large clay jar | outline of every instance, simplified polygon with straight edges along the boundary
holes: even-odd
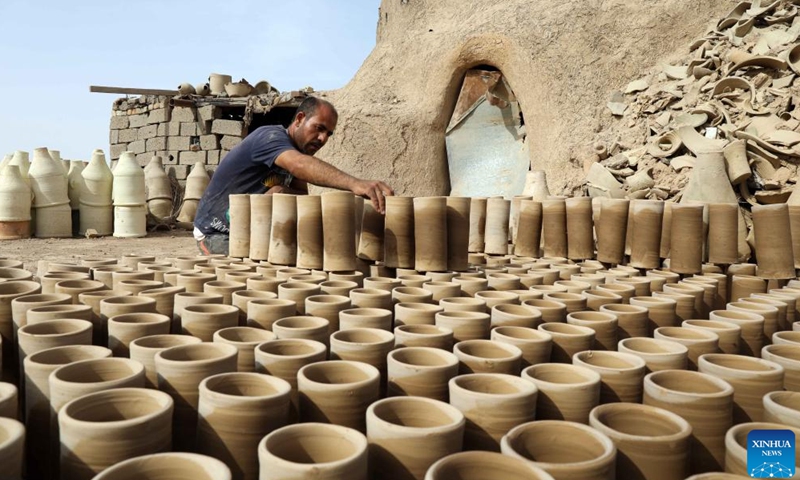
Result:
[[[508,254],[509,227],[510,211],[510,202],[501,197],[492,197],[487,200],[485,235],[485,245],[484,249],[485,253],[492,254],[504,255]]]
[[[447,229],[447,212],[446,197],[420,197],[414,199],[415,263],[414,268],[418,271],[444,271],[448,270],[447,259],[448,253],[447,248],[448,244]]]
[[[550,362],[567,363],[572,362],[572,357],[575,353],[591,349],[594,342],[595,331],[587,327],[562,323],[553,322],[540,324],[537,329],[551,335],[552,339],[552,348]]]
[[[114,236],[121,237],[141,237],[146,235],[146,214],[145,177],[144,172],[137,162],[135,156],[132,152],[122,152],[114,170],[112,193],[114,208]]]
[[[599,404],[601,378],[599,373],[585,367],[568,364],[544,363],[526,368],[522,373],[521,377],[534,383],[538,390],[536,413],[537,420],[562,420],[587,424],[590,411]]]
[[[203,195],[210,181],[210,178],[206,170],[204,162],[198,161],[191,170],[186,180],[186,185],[183,204],[182,204],[178,218],[179,222],[191,224],[194,220],[199,202]]]
[[[800,429],[800,393],[794,392],[775,391],[767,394],[763,397],[764,413],[764,421],[769,422],[787,425]]]
[[[613,442],[605,435],[587,426],[578,423],[549,420],[543,420],[521,424],[510,431],[502,438],[501,449],[503,454],[530,462],[558,479],[577,478],[589,480],[614,480],[617,450]]]
[[[208,377],[201,382],[199,389],[197,444],[197,452],[221,459],[231,470],[235,479],[258,480],[258,445],[262,438],[287,424],[290,408],[290,385],[282,379],[257,373],[224,373]]]
[[[31,208],[32,192],[30,186],[21,175],[18,166],[7,166],[0,169],[0,218],[0,239],[17,239],[31,237]]]
[[[163,166],[163,158],[157,155],[152,157],[144,171],[145,176],[147,207],[147,211],[152,215],[158,219],[164,219],[170,217],[173,211],[173,194],[169,178]]]
[[[304,423],[284,427],[274,431],[262,439],[258,446],[258,453],[260,468],[259,480],[309,479],[330,480],[342,479],[355,480],[365,480],[369,479],[368,468],[368,442],[364,434],[356,430],[342,426],[319,423]]]
[[[782,203],[770,205],[754,205],[752,209],[753,229],[755,237],[759,277],[767,279],[790,279],[795,277],[794,261],[790,226],[788,205]]]
[[[446,197],[447,213],[447,270],[454,271],[463,271],[468,269],[468,253],[470,225],[470,209],[471,199],[468,197]]]
[[[610,264],[618,264],[622,263],[625,253],[625,241],[628,225],[629,200],[625,199],[609,199],[605,198],[601,200],[600,221],[596,222],[597,228],[597,260]]]
[[[780,364],[785,369],[784,380],[784,389],[791,391],[800,392],[800,345],[778,344],[765,346],[762,350],[761,355],[763,359]]]
[[[366,408],[380,397],[380,373],[375,367],[360,362],[342,361],[327,361],[309,364],[303,367],[297,373],[300,413],[300,421],[331,423],[352,428],[362,432],[366,429],[365,418]]]
[[[688,348],[678,343],[668,340],[657,339],[642,337],[623,339],[618,344],[618,351],[635,355],[643,359],[648,373],[657,371],[673,369],[686,369],[688,362]]]
[[[573,357],[573,364],[588,368],[600,374],[601,378],[601,386],[600,403],[625,402],[640,403],[642,396],[642,383],[645,373],[645,362],[639,357],[630,353],[598,351],[585,351],[576,353]]]
[[[293,316],[297,314],[297,309],[296,302],[292,300],[273,298],[275,299],[260,299],[251,301],[248,307],[247,326],[264,329],[271,331],[273,323],[278,320],[289,316]]]
[[[59,423],[61,452],[60,467],[61,478],[89,480],[99,473],[118,462],[143,455],[170,451],[172,441],[171,436],[173,401],[169,395],[158,391],[133,388],[122,388],[85,395],[66,404],[59,413]],[[106,448],[113,443],[114,449]]]
[[[631,258],[630,265],[637,268],[647,268],[651,269],[660,267],[660,248],[661,232],[664,208],[664,202],[649,200],[633,200],[630,205],[633,224],[628,226],[631,233]]]
[[[764,331],[764,325],[765,321],[763,316],[750,311],[736,310],[732,310],[739,302],[735,302],[729,305],[728,310],[711,311],[708,318],[713,321],[723,322],[739,326],[741,330],[741,340],[739,353],[750,356],[758,356],[765,342]]]
[[[452,329],[435,325],[423,324],[413,324],[409,325],[401,325],[395,328],[395,348],[408,347],[428,347],[442,349],[449,351],[451,350],[454,342]]]
[[[684,480],[689,472],[689,464],[691,425],[681,417],[667,410],[647,405],[617,403],[597,406],[590,414],[590,425],[611,439],[617,447],[616,473],[618,478],[655,480],[665,479]]]
[[[181,319],[182,334],[193,335],[205,342],[209,342],[213,341],[213,336],[216,331],[225,328],[234,327],[238,325],[238,308],[231,305],[205,304],[198,304],[196,305],[189,305],[183,308]]]
[[[409,197],[390,196],[385,198],[386,204],[386,210],[384,232],[384,260],[387,267],[394,268],[414,268],[415,259],[414,244],[415,240],[414,227],[414,215],[413,198]]]
[[[388,381],[387,395],[392,396],[412,396],[425,397],[448,402],[448,382],[458,374],[458,358],[452,353],[439,349],[427,347],[408,347],[392,351],[387,355]]]
[[[719,336],[715,333],[709,330],[691,329],[680,327],[660,327],[654,331],[654,338],[657,339],[669,340],[686,346],[688,351],[688,365],[691,370],[697,370],[697,361],[700,356],[707,353],[719,353]]]
[[[353,194],[349,192],[336,191],[323,193],[321,197],[323,245],[323,269],[327,271],[347,271],[356,269],[355,224],[355,206]]]
[[[433,464],[426,474],[425,480],[447,480],[456,478],[466,480],[501,479],[508,480],[554,480],[552,476],[543,470],[537,467],[531,462],[492,452],[474,451],[453,454],[445,457]]]
[[[236,347],[238,351],[237,358],[237,372],[253,372],[255,369],[255,348],[262,343],[276,338],[275,334],[269,331],[264,330],[251,327],[228,327],[216,331],[213,335],[213,341],[216,343],[224,343],[232,345]]]
[[[724,439],[726,431],[732,426],[733,402],[734,390],[726,381],[704,373],[672,370],[651,373],[645,377],[643,403],[670,411],[682,417],[692,426],[691,445],[691,462],[690,471],[696,473],[722,470],[724,465],[725,451]]]
[[[721,378],[730,384],[734,389],[734,407],[733,414],[734,424],[746,422],[763,420],[763,408],[762,397],[769,392],[782,389],[783,385],[784,369],[781,365],[766,360],[739,355],[721,354],[707,354],[700,357],[698,363],[698,371]]]
[[[794,433],[795,443],[800,436],[800,429],[783,424],[762,422],[749,422],[736,425],[728,430],[725,436],[726,455],[725,456],[725,472],[743,476],[749,478],[752,472],[748,469],[747,452],[749,446],[748,435],[752,430],[789,430]],[[794,460],[786,461],[791,465],[796,465],[800,457],[796,451]],[[779,470],[776,472],[775,479],[783,472]],[[786,476],[785,478],[795,478]],[[784,463],[784,459],[780,463]]]
[[[385,227],[384,216],[374,208],[371,202],[365,202],[364,204],[361,222],[361,226],[358,244],[358,257],[370,261],[382,261],[384,254],[384,231]]]
[[[150,336],[142,337],[132,340],[129,345],[129,354],[131,359],[140,362],[145,368],[145,387],[156,389],[158,384],[155,366],[155,355],[160,351],[176,346],[190,344],[201,343],[202,341],[198,338],[186,335],[152,335]]]
[[[464,448],[470,450],[484,450],[499,451],[501,438],[516,425],[534,420],[538,389],[533,383],[518,377],[502,374],[468,374],[455,377],[449,381],[450,404],[462,411],[467,421],[464,438]]]
[[[173,449],[181,451],[194,449],[195,434],[197,427],[197,411],[199,399],[199,386],[202,380],[212,375],[235,372],[237,367],[236,362],[237,350],[234,346],[220,343],[200,343],[177,346],[160,351],[154,356],[158,381],[158,389],[171,395],[175,403],[173,422]]]
[[[404,480],[423,480],[429,467],[441,458],[461,451],[465,425],[464,415],[456,408],[443,402],[426,398],[404,397],[383,399],[372,404],[367,411],[367,438],[369,442],[370,464],[374,478]]]
[[[71,210],[69,204],[68,187],[61,164],[53,159],[46,148],[35,148],[29,174],[30,183],[34,194],[34,201],[33,206],[36,212],[35,219],[35,236],[39,238],[72,237]]]
[[[525,368],[529,366],[548,362],[550,358],[552,350],[552,337],[549,333],[531,328],[515,326],[499,326],[491,330],[490,337],[492,341],[509,344],[518,347],[522,353],[521,360],[521,368]]]
[[[96,476],[93,480],[232,480],[231,471],[223,462],[214,458],[197,454],[170,452],[140,456],[115,464]]]
[[[296,196],[289,194],[273,194],[270,238],[270,242],[268,254],[268,259],[271,264],[278,265],[292,265],[296,263],[297,243],[296,231],[297,225],[297,219]]]
[[[25,425],[15,419],[0,417],[0,465],[3,465],[3,477],[12,480],[22,480],[23,462],[26,438],[26,429]]]
[[[731,264],[736,262],[738,258],[738,232],[739,208],[737,204],[711,203],[708,207],[708,262],[718,264]]]

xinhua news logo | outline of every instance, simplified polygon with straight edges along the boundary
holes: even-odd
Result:
[[[794,475],[796,466],[795,461],[795,434],[789,430],[753,430],[748,433],[747,440],[747,470],[751,478],[790,478]]]

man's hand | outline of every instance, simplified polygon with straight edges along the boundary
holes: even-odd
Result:
[[[375,209],[382,214],[385,214],[385,197],[388,196],[394,195],[393,189],[383,182],[372,180],[357,180],[352,187],[352,192],[357,195],[369,198],[372,202]]]

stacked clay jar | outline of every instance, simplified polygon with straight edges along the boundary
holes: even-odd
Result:
[[[703,232],[703,208],[671,206],[670,248],[665,250],[664,203],[635,205],[574,199],[521,200],[516,216],[505,199],[388,198],[385,216],[353,195],[338,193],[306,198],[282,195],[236,199],[236,212],[247,210],[249,223],[233,215],[231,243],[239,257],[216,256],[91,258],[40,263],[36,277],[13,260],[0,260],[0,329],[3,353],[0,420],[0,460],[20,479],[24,458],[27,478],[167,478],[165,473],[211,479],[345,478],[350,479],[550,478],[631,479],[737,478],[746,476],[746,439],[751,429],[800,429],[800,332],[795,332],[800,282],[788,277],[785,262],[769,255],[773,239],[759,251],[761,215],[755,215],[758,264],[736,263],[736,258],[706,259],[719,245],[693,250],[681,245],[688,224]]]

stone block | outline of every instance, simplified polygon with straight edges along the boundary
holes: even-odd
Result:
[[[157,136],[162,137],[166,137],[167,135],[167,129],[168,123],[162,123],[157,125]]]
[[[242,141],[242,138],[234,136],[224,135],[220,141],[220,145],[222,149],[227,150],[231,150]]]
[[[127,144],[123,143],[118,144],[112,144],[110,147],[109,155],[111,159],[118,159],[123,152],[127,150]]]
[[[145,151],[145,140],[137,140],[128,144],[128,150],[136,154],[144,153]]]
[[[117,130],[124,129],[129,127],[129,120],[128,116],[124,115],[116,115],[111,117],[110,125],[110,129]]]
[[[157,136],[158,125],[153,124],[138,128],[138,139],[142,139],[146,140]]]
[[[154,154],[154,153],[147,152],[145,153],[137,154],[136,157],[137,163],[138,163],[140,167],[144,167],[149,163],[152,158]]]
[[[165,151],[167,148],[167,137],[154,137],[146,140],[146,151]]]
[[[129,128],[138,128],[144,126],[148,124],[148,114],[135,114],[129,116]]]
[[[173,107],[172,112],[171,121],[186,122],[196,122],[196,110],[192,107]]]
[[[189,172],[189,165],[174,165],[166,169],[169,176],[173,176],[179,180],[185,180]]]
[[[220,158],[220,151],[218,150],[212,150],[207,152],[207,157],[206,164],[211,165],[215,165],[219,164]]]
[[[119,139],[119,130],[110,130],[109,140],[109,144],[115,144],[119,142],[118,137]]]
[[[147,123],[152,124],[165,123],[170,121],[171,117],[170,108],[157,108],[159,109],[150,110],[148,114],[148,118]]]
[[[167,150],[171,150],[186,151],[190,150],[190,143],[191,137],[185,136],[168,136],[167,139]]]
[[[246,133],[243,122],[234,120],[217,119],[212,122],[212,133],[240,137],[244,137]]]
[[[216,135],[210,134],[212,135],[200,135],[200,146],[202,150],[210,151],[213,150],[218,150],[220,147],[219,137]]]
[[[181,122],[180,127],[180,136],[198,136],[197,130],[197,126],[195,122]]]
[[[173,121],[166,124],[166,136],[171,137],[176,136],[180,136],[180,122],[174,121]]]
[[[118,137],[118,143],[127,143],[132,142],[138,139],[138,128],[130,128],[129,129],[119,130]]]
[[[199,121],[209,121],[217,119],[221,117],[221,109],[216,106],[211,105],[207,105],[197,109],[198,117]]]
[[[200,161],[204,163],[206,162],[206,152],[202,151],[192,152],[183,151],[179,153],[179,165],[192,165]]]
[[[163,165],[177,165],[178,163],[179,152],[175,151],[167,151],[162,155],[163,159]]]
[[[201,135],[206,135],[211,134],[212,125],[212,121],[208,120],[210,121],[198,121],[197,124],[198,134]]]

